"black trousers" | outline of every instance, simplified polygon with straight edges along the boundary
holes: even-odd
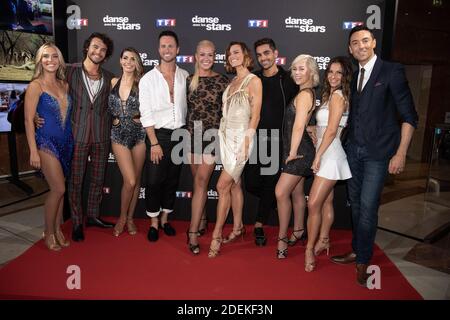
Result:
[[[259,198],[258,211],[257,209],[256,221],[265,224],[269,216],[273,212],[277,205],[275,193],[275,187],[280,176],[279,165],[275,174],[269,175],[264,175],[261,173],[261,169],[271,167],[271,164],[261,164],[258,155],[258,162],[254,164],[247,163],[244,169],[244,176],[246,191]],[[267,139],[268,154],[272,158],[278,156],[278,164],[280,160],[281,162],[280,151],[275,155],[271,156],[270,139]],[[278,139],[275,143],[279,143]],[[278,148],[282,148],[280,144]]]
[[[149,140],[146,139],[147,148],[146,171],[146,190],[145,194],[146,202],[146,212],[156,213],[163,209],[173,210],[176,197],[176,193],[179,181],[182,164],[174,164],[171,158],[171,153],[173,148],[179,141],[171,141],[171,135],[174,130],[164,129],[154,129],[159,143],[163,151],[163,158],[159,162],[159,164],[152,163],[150,159],[150,152],[151,148]]]

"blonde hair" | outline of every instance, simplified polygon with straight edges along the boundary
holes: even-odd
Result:
[[[59,66],[57,71],[56,72],[56,78],[60,80],[65,80],[65,67],[66,67],[63,56],[61,52],[57,46],[54,43],[50,42],[46,42],[39,48],[36,54],[35,63],[35,70],[32,79],[33,80],[40,78],[43,73],[42,61],[42,57],[45,49],[51,48],[55,49],[56,52],[58,56],[59,62]]]
[[[292,70],[293,66],[305,60],[306,62],[306,66],[311,73],[311,75],[313,83],[313,87],[315,87],[319,85],[320,79],[319,72],[319,68],[316,61],[311,55],[305,54],[301,54],[296,57],[291,64],[290,68],[291,70],[291,77],[293,77]]]
[[[194,75],[193,73],[192,79],[189,86],[189,90],[191,93],[195,91],[198,87],[199,83],[199,77],[200,79],[199,72],[199,62],[196,56],[195,68]],[[212,41],[206,40],[202,40],[197,44],[196,51],[196,55],[197,55],[199,48],[209,46],[207,47],[212,47],[215,54],[216,49],[214,44]]]

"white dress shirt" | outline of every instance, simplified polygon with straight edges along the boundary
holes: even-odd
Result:
[[[359,68],[358,79],[357,83],[359,83],[361,74],[361,68],[364,68],[365,72],[364,73],[364,77],[362,86],[361,90],[363,90],[370,77],[372,71],[377,58],[377,56],[375,53],[374,56],[363,66],[362,67],[359,63]]]
[[[186,79],[190,73],[185,70],[176,66],[174,82],[174,103],[171,102],[168,84],[161,72],[156,67],[144,75],[139,82],[139,97],[141,118],[140,119],[144,128],[154,126],[155,129],[165,128],[174,130],[185,125],[187,109],[186,88]]]

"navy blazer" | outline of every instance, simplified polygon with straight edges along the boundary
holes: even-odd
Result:
[[[355,140],[355,134],[360,134],[360,139],[367,148],[369,158],[375,160],[390,159],[396,152],[400,143],[401,123],[407,122],[415,128],[417,127],[418,116],[416,112],[412,95],[405,75],[404,68],[401,64],[383,61],[378,56],[369,79],[361,93],[357,93],[357,82],[359,70],[354,74],[351,86],[351,93],[348,138],[346,144],[346,149],[354,147],[357,143]]]

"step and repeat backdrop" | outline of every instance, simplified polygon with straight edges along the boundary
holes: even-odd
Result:
[[[298,54],[309,54],[315,57],[322,73],[333,56],[348,54],[348,35],[351,28],[363,23],[373,30],[377,40],[377,54],[382,55],[382,45],[390,35],[386,35],[387,21],[386,17],[391,10],[392,3],[388,1],[360,0],[335,0],[257,0],[221,0],[207,1],[199,0],[185,1],[181,0],[161,1],[152,0],[103,1],[81,0],[68,2],[67,12],[68,44],[68,62],[83,61],[82,49],[84,40],[93,32],[107,33],[114,41],[115,51],[112,57],[105,63],[105,68],[120,75],[119,56],[121,49],[130,46],[134,47],[140,52],[145,68],[149,70],[158,64],[158,34],[164,30],[172,30],[178,34],[180,45],[180,51],[177,61],[178,65],[192,73],[194,68],[194,56],[196,45],[200,40],[207,39],[214,42],[217,48],[215,70],[224,74],[225,50],[230,41],[243,41],[253,50],[253,43],[260,38],[269,37],[275,40],[279,51],[278,64],[288,70],[292,61]],[[118,215],[120,206],[120,193],[122,178],[113,155],[109,156],[101,211],[106,215]],[[185,220],[190,219],[190,208],[192,193],[192,179],[188,165],[184,165],[177,194],[177,199],[174,218]],[[339,183],[335,190],[335,207],[336,215],[335,228],[350,228],[350,211],[347,200],[345,183]],[[214,220],[218,195],[215,186],[222,167],[218,163],[211,179],[208,192],[207,211],[210,221]],[[244,223],[253,223],[257,208],[257,199],[245,193]],[[142,186],[135,216],[141,217],[145,216],[145,186]],[[268,223],[277,224],[277,217],[275,212]],[[312,183],[308,178],[306,192]]]

